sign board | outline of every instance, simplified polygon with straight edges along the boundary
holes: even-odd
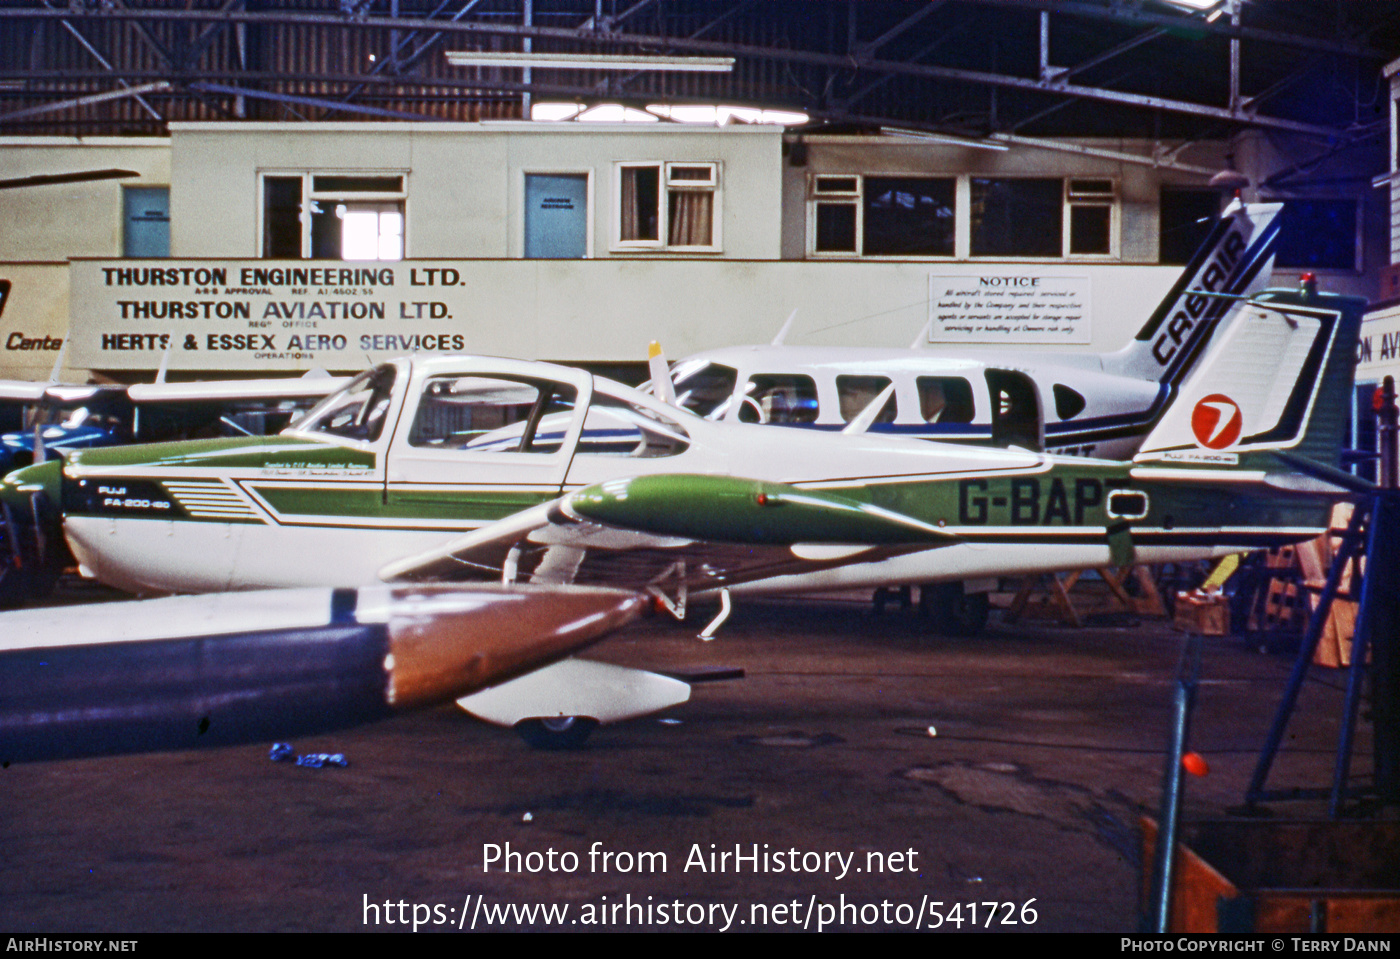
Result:
[[[1367,315],[1362,325],[1358,347],[1357,382],[1377,382],[1387,375],[1400,379],[1400,306],[1394,306]]]
[[[277,261],[74,261],[71,273],[71,365],[102,369],[151,368],[168,349],[172,368],[210,368],[235,370],[346,369],[411,352],[465,352],[468,339],[451,321],[469,291],[460,286],[461,274],[452,267],[375,262]]]
[[[1034,274],[971,274],[932,274],[929,278],[930,343],[1074,344],[1090,344],[1090,277]]]

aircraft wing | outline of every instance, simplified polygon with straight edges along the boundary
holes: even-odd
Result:
[[[320,376],[316,377],[292,377],[171,383],[135,384],[127,389],[128,394],[135,403],[186,402],[275,399],[318,399],[336,391],[351,380],[347,377]]]
[[[379,573],[382,580],[445,581],[497,579],[546,583],[606,584],[627,589],[666,586],[702,591],[775,576],[811,572],[956,543],[955,535],[900,514],[830,492],[734,477],[688,474],[664,474],[609,481],[580,489],[450,541],[440,548],[388,564]]]

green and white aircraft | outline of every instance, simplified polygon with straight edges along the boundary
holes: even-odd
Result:
[[[1132,461],[1120,462],[857,433],[837,435],[705,421],[644,394],[581,371],[532,362],[472,357],[395,360],[361,375],[279,436],[87,450],[13,473],[0,486],[7,519],[61,515],[62,533],[85,574],[132,592],[196,592],[413,580],[605,584],[649,592],[680,616],[689,594],[733,591],[774,593],[931,582],[1210,557],[1314,537],[1327,528],[1331,504],[1357,485],[1336,466],[1347,415],[1363,301],[1306,290],[1261,292],[1187,379]],[[643,712],[625,678],[599,694],[547,670],[498,688],[487,717],[510,723],[553,716],[614,719]],[[667,697],[652,689],[638,695],[649,710]]]

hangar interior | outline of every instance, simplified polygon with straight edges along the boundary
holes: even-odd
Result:
[[[0,192],[0,260],[11,279],[0,373],[28,379],[48,373],[56,341],[101,321],[81,306],[89,291],[72,278],[72,258],[455,260],[476,312],[455,325],[473,351],[597,363],[636,363],[647,340],[660,339],[672,353],[767,339],[795,309],[794,343],[904,345],[927,315],[927,277],[940,264],[1015,271],[1034,266],[1092,278],[1091,325],[1068,349],[1116,350],[1137,330],[1139,295],[1168,286],[1225,194],[1290,202],[1276,269],[1281,284],[1310,269],[1331,289],[1378,299],[1391,257],[1386,197],[1370,181],[1386,173],[1390,99],[1381,75],[1394,25],[1389,4],[1289,4],[801,3],[247,3],[12,4],[0,11],[4,63],[0,147],[11,188]],[[723,51],[728,70],[586,70],[493,63],[494,53],[603,57],[637,50],[701,61]],[[245,369],[360,368],[366,351],[299,351],[282,343],[275,359],[172,356],[176,376]],[[150,373],[159,359],[76,349],[69,375]]]

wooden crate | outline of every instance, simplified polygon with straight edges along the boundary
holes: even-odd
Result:
[[[1225,820],[1181,823],[1174,867],[1168,931],[1184,933],[1400,933],[1400,824],[1393,822],[1282,822],[1266,820]],[[1154,820],[1143,816],[1143,867],[1140,903],[1144,915],[1152,914],[1151,883],[1157,828]]]

